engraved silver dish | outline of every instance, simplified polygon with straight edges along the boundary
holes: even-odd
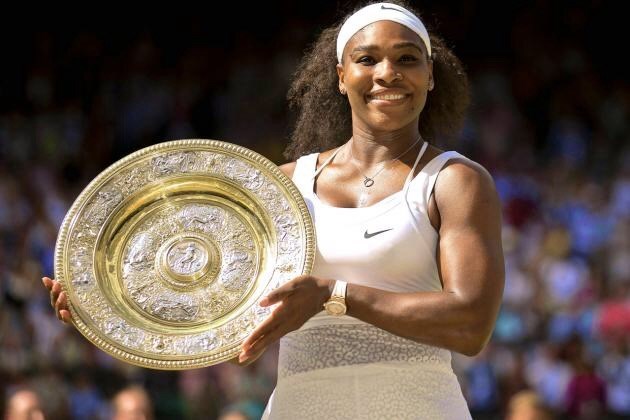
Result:
[[[308,209],[295,185],[271,161],[248,149],[226,142],[194,139],[166,142],[140,150],[111,165],[92,181],[74,202],[62,224],[55,249],[55,276],[67,293],[74,325],[87,339],[106,352],[128,363],[156,369],[186,369],[211,365],[236,357],[243,340],[272,310],[256,305],[263,295],[298,275],[310,273],[315,253],[314,230]]]

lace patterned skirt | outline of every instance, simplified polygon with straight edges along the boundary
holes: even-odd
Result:
[[[450,351],[425,345],[396,336],[369,324],[362,323],[351,325],[324,325],[296,331],[283,337],[280,344],[278,383],[267,405],[263,419],[269,420],[302,419],[432,419],[471,419],[457,379],[452,370]]]

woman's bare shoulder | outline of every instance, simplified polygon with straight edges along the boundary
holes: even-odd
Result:
[[[328,158],[329,158],[331,154],[333,154],[336,150],[340,148],[341,146],[330,149],[319,153],[318,160],[318,162],[324,161]]]
[[[287,177],[292,178],[296,165],[297,161],[292,161],[294,162],[290,162],[280,165],[279,168]]]
[[[466,184],[472,182],[476,182],[486,188],[494,186],[493,178],[487,169],[477,162],[469,158],[461,156],[463,157],[452,157],[445,163],[440,176],[443,180],[447,178],[452,182],[459,184]]]
[[[294,161],[283,164],[279,166],[280,169],[287,177],[292,178],[297,163],[298,162]],[[323,163],[331,154],[335,152],[338,148],[332,148],[334,149],[327,150],[319,153],[318,157],[317,166]]]
[[[500,211],[500,202],[494,181],[489,171],[480,164],[468,158],[457,157],[449,160],[441,170],[435,186],[435,198],[442,215],[454,209],[461,210],[462,213],[478,210],[481,216]],[[491,206],[492,211],[488,210]]]
[[[329,159],[331,155],[335,153],[339,148],[343,147],[344,146],[340,146],[319,153],[316,167],[318,168],[325,162]],[[335,164],[336,157],[331,164]]]

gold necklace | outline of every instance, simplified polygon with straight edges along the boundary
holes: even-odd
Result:
[[[364,186],[368,188],[374,185],[374,178],[385,168],[386,164],[390,162],[398,159],[405,155],[408,152],[421,140],[421,135],[417,140],[403,152],[397,156],[391,159],[382,162],[381,167],[376,173],[369,177],[363,173],[356,163],[354,163],[354,159],[352,151],[352,147],[353,146],[349,145],[350,149],[351,160],[355,165],[364,178],[363,182]],[[354,142],[354,139],[351,140]]]

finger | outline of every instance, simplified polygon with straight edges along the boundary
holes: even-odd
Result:
[[[276,289],[265,296],[260,300],[259,305],[263,307],[269,306],[281,301],[287,296],[288,296],[288,292],[284,291],[285,290]]]
[[[243,352],[249,356],[265,348],[269,345],[282,337],[283,335],[292,330],[291,325],[293,324],[286,314],[281,314],[275,311],[272,314],[274,318],[271,322],[264,326],[264,329],[256,329],[248,338],[243,346]]]
[[[255,328],[252,332],[245,340],[242,345],[243,350],[247,350],[251,346],[264,335],[267,334],[274,329],[278,321],[277,308],[259,325]]]
[[[272,291],[264,297],[263,297],[259,303],[259,305],[264,307],[272,305],[281,301],[288,297],[295,289],[295,283],[293,279],[292,281]]]
[[[62,321],[62,318],[60,312],[62,310],[67,310],[67,303],[66,296],[65,292],[60,292],[57,299],[55,303],[55,311],[58,319]]]
[[[43,277],[42,280],[43,285],[44,285],[49,292],[51,291],[53,285],[53,281],[51,278],[47,277]]]
[[[61,293],[62,288],[60,283],[56,281],[53,281],[53,285],[51,291],[51,304],[54,308],[58,299],[59,295],[60,291]]]
[[[62,291],[59,295],[59,297],[57,300],[56,306],[58,310],[67,310],[68,308],[67,302],[68,304],[67,296],[66,292]]]
[[[244,361],[248,359],[256,358],[263,352],[264,352],[268,345],[274,342],[274,336],[276,340],[281,337],[275,332],[279,329],[277,328],[273,330],[267,335],[262,336],[249,348],[246,350],[242,350],[239,356],[239,361]]]
[[[255,354],[263,350],[276,341],[281,338],[284,334],[282,329],[278,326],[268,333],[269,334],[264,335],[258,340],[249,348],[244,352],[245,357],[250,357]]]
[[[59,312],[62,321],[67,324],[71,323],[71,314],[69,310],[61,309]]]
[[[53,308],[54,308],[56,317],[60,320],[62,320],[61,316],[59,310],[60,312],[59,305],[59,299],[57,298],[54,303]]]
[[[264,335],[269,333],[273,328],[272,322],[268,322],[263,325],[261,325],[254,330],[244,341],[241,346],[243,351],[247,351],[250,347]]]
[[[251,355],[247,355],[243,352],[238,355],[237,360],[239,365],[242,366],[247,366],[256,361],[266,350],[266,348],[262,348],[262,349],[255,353]]]

